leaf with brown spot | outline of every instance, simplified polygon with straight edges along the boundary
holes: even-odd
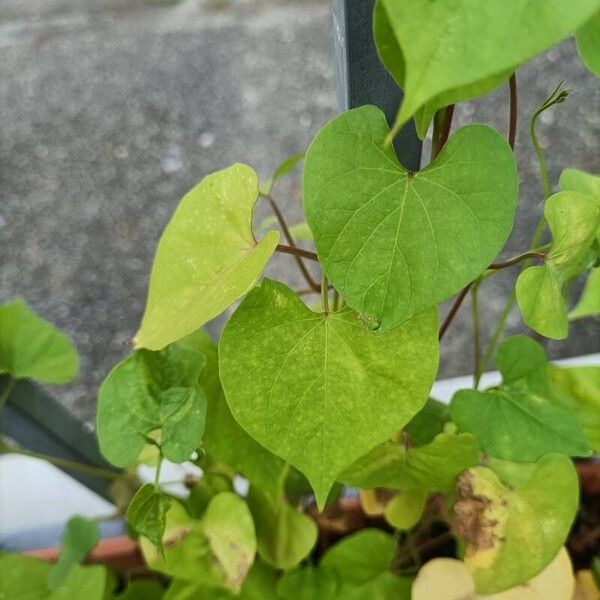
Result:
[[[474,467],[461,476],[457,488],[457,501],[455,505],[456,531],[466,542],[465,565],[472,575],[478,592],[492,594],[516,586],[534,577],[551,562],[566,539],[578,506],[578,482],[576,473],[570,460],[562,455],[548,455],[542,457],[536,464],[519,464],[492,460],[492,467]]]

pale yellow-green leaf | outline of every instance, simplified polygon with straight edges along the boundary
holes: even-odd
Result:
[[[393,497],[388,503],[385,509],[385,518],[387,522],[397,529],[402,530],[410,530],[420,519],[424,509],[427,497],[427,493],[419,490],[407,490],[401,492]]]
[[[280,233],[270,230],[260,242],[255,241],[252,231],[252,213],[258,194],[258,178],[254,170],[245,165],[237,164],[207,176],[183,198],[161,237],[153,264],[147,303],[141,326],[134,339],[135,347],[157,350],[189,334],[222,312],[254,286],[277,245]]]
[[[525,323],[540,334],[553,339],[563,339],[567,337],[568,331],[567,311],[563,293],[564,285],[579,272],[581,261],[589,249],[597,234],[600,223],[600,204],[590,197],[574,191],[565,191],[552,195],[546,202],[544,213],[553,237],[551,248],[546,256],[544,265],[530,267],[521,273],[516,284],[516,297]]]

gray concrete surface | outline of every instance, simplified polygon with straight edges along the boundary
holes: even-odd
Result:
[[[72,336],[82,355],[82,373],[75,384],[53,390],[84,419],[93,419],[97,386],[113,364],[127,354],[126,342],[136,330],[144,304],[148,274],[157,239],[182,194],[207,173],[238,161],[249,162],[266,178],[281,159],[305,148],[314,134],[336,112],[329,7],[326,1],[236,0],[210,3],[191,0],[172,5],[156,0],[0,0],[0,303],[17,295]],[[562,78],[575,92],[569,101],[544,117],[540,128],[554,183],[563,165],[600,172],[600,85],[580,64],[570,40],[524,67],[519,74],[521,120],[517,149],[522,179],[520,215],[522,221],[504,254],[523,250],[540,211],[540,186],[527,132],[527,116]],[[470,370],[468,303],[443,343],[441,375],[462,375]],[[502,130],[506,129],[506,89],[502,89],[486,98],[459,106],[456,123],[489,122]],[[552,357],[599,351],[600,321],[578,322],[569,341],[547,344]],[[515,270],[488,281],[482,291],[485,333],[489,331],[511,285]],[[301,218],[298,173],[277,187],[276,193],[292,222]],[[277,256],[267,273],[299,284],[292,260]],[[513,332],[521,327],[517,312],[510,321]],[[257,219],[268,213],[261,207]]]

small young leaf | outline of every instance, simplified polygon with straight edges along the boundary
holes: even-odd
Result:
[[[52,567],[48,562],[18,554],[13,554],[0,551],[0,599],[5,600],[17,599],[28,600],[47,600],[50,593],[48,586],[48,579]]]
[[[532,339],[524,335],[515,335],[505,340],[498,349],[496,356],[496,364],[501,375],[503,385],[519,389],[526,389],[545,384],[548,377],[548,361],[544,349]]]
[[[269,564],[279,569],[290,569],[296,567],[312,550],[317,540],[318,533],[316,523],[309,517],[287,503],[283,497],[272,497],[255,487],[251,487],[248,500],[256,528],[257,548],[259,555]]]
[[[555,366],[551,366],[549,371],[551,383],[558,393],[552,397],[557,403],[576,415],[591,447],[600,454],[600,367],[596,366],[563,368]]]
[[[589,275],[582,294],[573,310],[568,315],[569,319],[577,319],[596,315],[600,314],[600,267],[592,270]]]
[[[455,507],[457,531],[466,543],[465,564],[473,577],[478,592],[485,594],[495,593],[523,583],[535,576],[553,560],[566,539],[577,511],[579,486],[577,474],[570,460],[562,455],[547,454],[534,464],[522,464],[493,462],[493,467],[501,474],[501,478],[489,467],[475,467],[462,474],[458,484],[458,497]]]
[[[271,179],[268,180],[260,184],[260,193],[266,196],[270,194],[273,186],[277,180],[283,177],[293,170],[296,165],[304,158],[305,153],[301,152],[291,156],[284,160],[276,169]]]
[[[400,165],[392,148],[382,146],[388,129],[383,112],[372,106],[364,106],[339,115],[318,133],[307,152],[303,183],[305,212],[325,274],[351,307],[360,312],[372,330],[389,331],[413,316],[449,298],[480,274],[494,260],[511,231],[517,196],[518,182],[514,157],[505,139],[488,126],[474,125],[463,128],[452,136],[443,150],[429,166],[416,173],[409,172]]]
[[[6,373],[17,379],[28,378],[42,382],[55,384],[66,383],[74,379],[79,368],[79,359],[75,348],[68,338],[51,324],[33,313],[22,300],[16,300],[0,307],[0,374]]]
[[[321,560],[320,565],[322,569],[335,573],[343,583],[361,584],[369,582],[390,569],[390,565],[395,553],[396,543],[392,535],[377,529],[363,529],[344,538],[329,549]]]
[[[63,584],[50,595],[48,596],[48,600],[72,600],[75,598],[79,598],[87,600],[103,600],[105,597],[105,592],[107,577],[106,567],[99,565],[84,567],[76,564],[71,570]]]
[[[49,585],[52,590],[59,588],[68,576],[73,566],[82,562],[90,551],[97,545],[100,540],[100,533],[97,523],[81,517],[77,516],[70,519],[67,524],[61,540],[61,553],[59,559],[52,569],[49,579]]]
[[[576,31],[576,36],[577,47],[583,62],[589,70],[600,78],[600,11],[586,23]]]
[[[591,198],[576,192],[559,192],[549,198],[546,202],[544,213],[553,237],[552,246],[546,257],[545,265],[528,268],[520,274],[516,286],[516,295],[523,318],[527,325],[542,335],[554,339],[564,339],[568,332],[567,310],[563,296],[563,285],[578,274],[580,262],[590,247],[600,227],[600,205]]]
[[[444,92],[479,84],[498,74],[516,69],[520,64],[562,40],[587,21],[599,9],[597,0],[581,0],[574,5],[565,4],[563,0],[546,0],[541,3],[532,3],[528,0],[517,0],[482,4],[476,0],[455,0],[451,2],[434,2],[381,0],[406,65],[403,89],[405,94],[396,125],[401,126],[424,104]],[[465,99],[458,95],[457,100]]]
[[[409,530],[419,521],[423,513],[427,497],[427,493],[422,491],[414,490],[405,490],[394,496],[387,505],[385,511],[385,518],[388,523],[397,529],[402,530]]]
[[[243,500],[235,494],[230,492],[224,492],[214,497],[209,504],[202,521],[202,527],[218,565],[223,574],[226,585],[235,591],[239,591],[254,561],[257,545],[254,524],[249,509]]]
[[[253,437],[301,471],[309,480],[316,494],[318,504],[321,509],[338,474],[354,460],[400,429],[424,404],[437,368],[437,311],[423,313],[386,335],[373,335],[366,330],[353,311],[345,310],[327,315],[311,312],[292,291],[282,284],[266,279],[247,296],[225,327],[219,347],[220,371],[227,401],[236,419]]]
[[[135,462],[144,448],[149,434],[158,429],[162,429],[159,444],[163,454],[169,460],[179,463],[186,461],[199,444],[204,430],[206,411],[206,397],[197,380],[205,362],[204,355],[182,344],[174,344],[160,351],[139,350],[116,366],[103,382],[99,394],[97,417],[98,438],[103,455],[115,465],[125,467]]]
[[[430,443],[424,446],[406,449],[402,444],[388,441],[378,446],[358,460],[341,474],[340,480],[350,485],[365,488],[385,488],[401,490],[446,491],[453,489],[457,478],[464,470],[478,463],[479,450],[474,437],[468,434],[455,435],[447,433],[441,433]]]
[[[162,540],[165,532],[166,522],[166,514],[172,502],[171,498],[162,493],[154,484],[148,483],[141,487],[132,500],[127,510],[126,517],[129,524],[138,534],[144,536],[158,548],[162,550],[163,544]]]
[[[222,171],[209,175],[184,197],[162,235],[153,265],[146,308],[140,329],[134,338],[135,347],[157,350],[186,336],[219,314],[253,287],[276,247],[279,237],[276,231],[268,232],[258,244],[252,234],[252,211],[258,196],[258,176],[249,166],[237,164]]]

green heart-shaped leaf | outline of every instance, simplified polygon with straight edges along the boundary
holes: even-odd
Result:
[[[117,466],[126,467],[135,462],[147,442],[147,435],[161,428],[160,445],[163,455],[171,461],[179,463],[186,461],[199,444],[204,430],[206,411],[206,397],[197,380],[205,362],[204,355],[181,344],[172,344],[163,350],[155,352],[144,350],[137,351],[114,368],[107,377],[100,388],[97,414],[97,430],[101,451],[108,460]]]
[[[530,267],[521,273],[516,284],[516,297],[525,323],[540,334],[553,339],[563,339],[567,337],[568,331],[567,309],[563,295],[564,284],[580,272],[580,263],[596,237],[600,223],[600,205],[591,198],[577,192],[565,191],[551,196],[546,202],[544,213],[553,237],[552,245],[543,266]]]
[[[557,404],[549,384],[547,359],[544,351],[536,342],[525,336],[515,336],[508,339],[500,346],[497,356],[497,365],[503,377],[502,385],[485,392],[470,389],[458,391],[451,400],[451,417],[461,431],[471,433],[477,440],[483,451],[492,456],[517,462],[534,462],[546,453],[553,452],[574,456],[584,456],[589,454],[589,447],[579,422],[572,412]]]
[[[399,163],[392,148],[382,146],[388,130],[383,113],[373,106],[365,106],[342,114],[325,126],[314,139],[307,153],[304,172],[304,205],[308,223],[314,235],[317,251],[326,275],[350,306],[361,313],[371,328],[389,331],[409,318],[447,299],[480,274],[498,254],[511,231],[518,186],[514,157],[507,143],[497,132],[484,125],[468,126],[458,131],[431,165],[416,173],[407,172]]]
[[[455,507],[457,532],[466,542],[465,564],[473,576],[478,592],[488,594],[499,592],[531,579],[549,564],[559,551],[568,534],[577,510],[579,485],[576,472],[570,460],[564,456],[548,454],[532,465],[519,465],[511,463],[493,463],[500,477],[491,468],[475,467],[464,473],[458,482],[458,497]]]
[[[436,311],[422,313],[387,335],[377,336],[368,332],[353,311],[348,309],[327,315],[311,312],[287,286],[270,280],[264,281],[244,299],[224,329],[219,346],[220,371],[226,398],[236,420],[259,442],[300,470],[309,479],[321,508],[338,474],[354,460],[399,430],[424,405],[437,368],[438,349]]]
[[[577,419],[563,409],[532,393],[500,389],[487,392],[472,390],[461,390],[454,395],[451,406],[452,419],[456,422],[460,430],[473,434],[484,452],[499,458],[521,462],[532,462],[549,452],[563,453],[570,456],[584,456],[589,454],[589,448]]]
[[[444,91],[426,102],[414,115],[416,129],[420,139],[424,139],[430,124],[437,110],[449,105],[487,94],[498,87],[509,78],[514,69],[509,69],[501,73],[496,74],[476,82]],[[377,0],[374,11],[373,24],[375,42],[380,59],[400,88],[405,88],[405,67],[403,54],[390,22],[382,0]]]
[[[478,0],[453,0],[441,2],[381,0],[405,62],[404,96],[396,127],[401,126],[427,102],[444,92],[477,84],[493,76],[514,69],[522,63],[562,40],[586,22],[599,8],[598,0],[582,0],[575,3],[566,3],[562,0],[546,0],[542,2],[527,0],[496,0],[483,4]]]
[[[600,77],[600,11],[595,16],[590,19],[587,23],[576,32],[577,47],[582,60],[588,69],[598,77]]]
[[[253,287],[276,247],[279,237],[279,232],[271,231],[257,244],[252,232],[252,213],[258,194],[258,178],[254,170],[245,165],[238,164],[210,175],[184,196],[160,239],[153,265],[146,308],[140,329],[134,338],[135,347],[157,350],[186,336],[219,314]]]
[[[318,533],[316,523],[309,517],[287,503],[282,494],[276,497],[272,497],[255,487],[251,487],[248,500],[256,528],[258,554],[269,564],[279,569],[290,569],[296,567],[312,550],[317,540]]]
[[[447,433],[441,433],[430,443],[424,446],[406,449],[402,443],[388,441],[378,446],[358,460],[342,473],[340,480],[350,485],[363,488],[385,488],[402,490],[447,491],[453,489],[457,478],[464,470],[478,463],[479,449],[473,436],[466,434],[455,435]]]
[[[45,383],[67,383],[76,377],[79,365],[79,359],[75,348],[68,338],[51,324],[33,313],[22,300],[17,300],[0,307],[0,374],[6,373],[18,379],[29,378]]]

